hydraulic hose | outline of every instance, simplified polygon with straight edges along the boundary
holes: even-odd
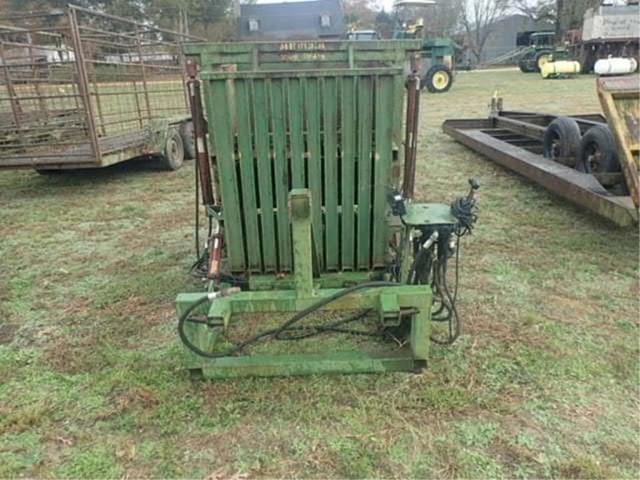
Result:
[[[285,340],[288,338],[282,338],[282,334],[293,325],[309,315],[330,304],[346,296],[358,291],[367,289],[385,287],[397,287],[402,285],[396,282],[378,281],[373,281],[346,288],[337,292],[330,296],[323,298],[306,308],[297,313],[292,317],[280,326],[274,329],[264,331],[236,345],[232,348],[224,352],[207,352],[194,345],[187,336],[184,330],[184,325],[189,319],[194,310],[205,303],[219,297],[227,295],[231,293],[229,288],[226,292],[213,292],[199,299],[188,307],[180,316],[178,320],[178,330],[179,336],[184,345],[191,351],[197,355],[207,358],[218,358],[230,356],[240,352],[248,346],[267,336],[273,336],[277,339]]]

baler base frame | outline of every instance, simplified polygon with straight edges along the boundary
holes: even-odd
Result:
[[[425,367],[429,352],[431,312],[433,295],[429,285],[398,284],[377,286],[359,291],[357,295],[347,295],[323,306],[319,311],[346,311],[363,310],[376,313],[379,327],[383,328],[404,326],[405,318],[410,318],[410,334],[401,336],[404,342],[391,351],[379,353],[354,351],[319,354],[315,353],[278,355],[224,356],[213,358],[200,355],[185,346],[186,362],[190,370],[199,372],[206,378],[227,378],[249,376],[282,376],[333,373],[377,373],[389,371],[415,371]],[[193,313],[206,316],[206,322],[185,322],[184,332],[192,344],[203,352],[214,352],[218,340],[231,323],[235,314],[290,312],[300,312],[342,291],[341,289],[315,289],[312,269],[311,193],[306,189],[294,189],[288,194],[294,249],[294,288],[286,290],[246,291],[220,297],[193,308]],[[177,310],[180,317],[208,293],[181,293],[177,298]],[[410,240],[409,229],[415,225],[408,225],[403,236],[403,251],[409,251]],[[452,222],[446,207],[447,215],[433,217],[436,224]]]
[[[408,344],[393,351],[372,353],[359,351],[273,355],[230,356],[217,358],[204,358],[186,350],[186,367],[206,378],[227,378],[251,376],[281,376],[338,373],[379,373],[393,371],[418,371],[425,367],[429,348],[429,330],[431,310],[431,293],[426,286],[381,287],[347,298],[328,306],[326,310],[351,312],[355,309],[368,309],[377,310],[379,321],[385,324],[396,324],[403,311],[412,310],[411,331]],[[206,351],[212,351],[225,326],[230,323],[234,314],[245,313],[268,313],[297,312],[322,299],[332,295],[340,290],[324,289],[302,299],[295,290],[284,290],[264,292],[244,292],[214,301],[210,307],[204,306],[202,311],[196,313],[206,314],[210,322],[206,325],[193,323],[186,326],[187,333],[198,347]],[[177,299],[178,314],[206,294],[180,294]]]

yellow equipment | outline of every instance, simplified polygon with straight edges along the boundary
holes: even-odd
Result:
[[[579,62],[575,61],[566,61],[556,61],[543,63],[541,66],[541,74],[543,79],[554,78],[565,78],[569,76],[579,74],[581,71],[581,66]]]

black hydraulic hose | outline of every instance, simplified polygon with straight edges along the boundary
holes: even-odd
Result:
[[[189,306],[180,316],[178,320],[178,333],[181,340],[188,349],[197,355],[207,358],[217,358],[226,357],[238,353],[248,346],[267,336],[274,336],[275,338],[285,340],[280,335],[287,329],[307,316],[324,307],[346,296],[358,291],[366,289],[385,287],[397,287],[402,285],[396,282],[378,281],[372,281],[343,289],[328,297],[322,299],[297,313],[279,327],[262,332],[236,345],[225,352],[214,353],[205,351],[194,345],[187,336],[184,330],[184,325],[194,310],[206,302],[210,300],[209,296],[205,295]]]

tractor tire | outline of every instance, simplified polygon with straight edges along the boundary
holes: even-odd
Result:
[[[518,63],[519,68],[522,73],[535,73],[535,68],[533,65],[535,60],[533,55],[530,51],[522,57]]]
[[[551,61],[553,56],[553,52],[549,50],[544,50],[537,53],[535,57],[535,72],[540,73],[544,64],[545,64]]]
[[[180,134],[182,138],[185,154],[185,159],[195,159],[195,142],[193,124],[192,120],[189,120],[182,123],[179,128]]]
[[[581,135],[580,129],[578,123],[573,118],[567,117],[558,117],[550,123],[545,131],[543,139],[544,157],[573,168],[576,166],[578,152],[580,147]]]
[[[426,73],[422,81],[423,86],[431,93],[445,93],[451,88],[453,81],[453,75],[449,67],[443,64],[438,64],[430,68]]]
[[[588,173],[611,173],[621,171],[621,167],[619,162],[615,140],[608,126],[604,125],[597,125],[589,129],[581,139],[576,167],[577,170]]]
[[[161,164],[166,170],[178,170],[183,164],[185,155],[185,151],[183,141],[178,129],[172,127],[168,129],[166,138],[165,147],[160,158]]]

